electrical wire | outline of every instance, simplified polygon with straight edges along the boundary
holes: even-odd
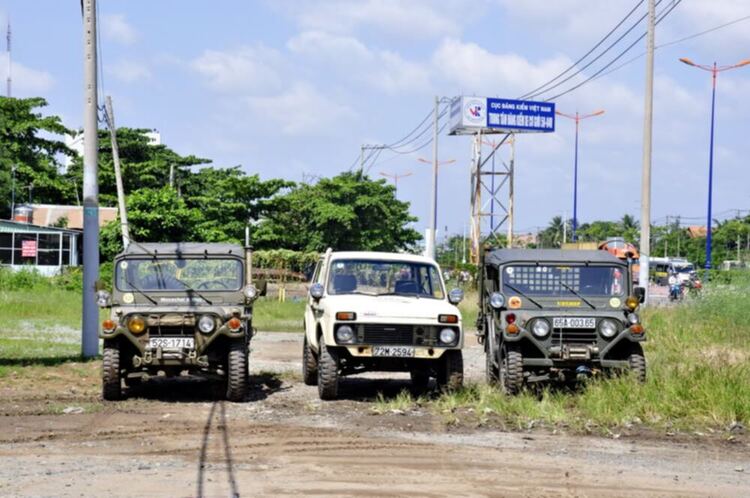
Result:
[[[602,52],[582,67],[572,74],[560,81],[542,91],[536,92],[525,97],[529,98],[533,98],[548,92],[564,84],[583,72],[600,59],[624,39],[628,35],[646,18],[648,14],[645,14],[637,20],[634,24],[612,43]],[[655,5],[658,6],[662,0],[658,0]],[[646,34],[644,33],[636,42],[643,38]]]
[[[607,64],[585,80],[562,92],[551,97],[544,99],[545,103],[551,101],[567,94],[579,88],[597,77],[633,48],[638,43],[647,35],[644,33]],[[675,2],[658,16],[655,22],[656,26],[665,18],[680,4],[682,0],[676,0]]]
[[[519,97],[518,100],[522,100],[531,96],[537,92],[542,93],[544,92],[543,88],[556,81],[573,69],[596,50],[600,46],[618,29],[622,26],[639,7],[643,4],[644,0],[640,0],[631,10],[626,16],[622,18],[618,24],[613,28],[587,52],[562,72],[549,81],[538,87]],[[643,16],[636,24],[643,20]]]

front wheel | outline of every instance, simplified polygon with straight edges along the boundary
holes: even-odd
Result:
[[[228,354],[228,371],[226,399],[235,402],[244,401],[247,394],[249,381],[248,374],[248,348],[244,341],[238,340],[231,343]]]
[[[463,386],[463,359],[461,350],[447,350],[442,357],[443,364],[441,366],[437,380],[438,386],[443,390],[456,390]]]
[[[303,341],[303,344],[302,373],[304,384],[309,386],[313,386],[317,384],[318,376],[318,361],[308,342],[306,334]]]
[[[499,375],[501,385],[506,394],[514,395],[519,393],[523,385],[523,358],[519,348],[515,345],[505,345],[500,348],[500,364]]]
[[[628,357],[628,362],[629,368],[639,383],[645,383],[646,379],[646,361],[641,344],[635,343],[629,356]]]
[[[426,391],[428,387],[430,378],[429,374],[427,372],[420,370],[411,370],[410,373],[412,389],[417,393],[422,393]]]
[[[339,378],[339,368],[338,357],[334,351],[329,350],[321,337],[319,348],[319,352],[317,378],[318,390],[320,399],[325,400],[332,400],[336,398],[338,394]]]
[[[122,399],[122,376],[120,366],[120,347],[118,342],[114,341],[105,341],[103,350],[102,373],[102,395],[103,399],[109,401]]]

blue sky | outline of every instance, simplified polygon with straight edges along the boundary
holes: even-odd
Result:
[[[165,143],[180,153],[212,158],[216,166],[240,165],[264,178],[281,177],[301,181],[304,174],[333,175],[350,167],[363,143],[388,143],[400,139],[429,112],[434,96],[483,95],[515,98],[554,76],[585,52],[636,4],[636,0],[599,1],[421,0],[242,1],[202,2],[186,0],[99,0],[103,90],[113,98],[118,125],[159,129]],[[750,56],[750,20],[698,38],[659,49],[656,54],[653,184],[653,219],[671,215],[702,217],[706,206],[710,96],[710,75],[679,63],[677,57],[688,56],[697,62],[733,63]],[[616,219],[628,212],[639,217],[644,77],[645,62],[642,58],[555,101],[559,110],[570,113],[606,109],[606,114],[582,123],[580,149],[579,220]],[[82,29],[79,0],[0,0],[0,16],[12,18],[14,96],[42,95],[50,102],[49,112],[61,115],[69,128],[82,126]],[[556,134],[519,136],[516,151],[516,229],[525,232],[547,224],[551,217],[572,212],[573,124],[559,119]],[[718,76],[714,212],[748,208],[750,201],[748,154],[750,66]],[[439,226],[460,234],[469,217],[469,138],[440,136],[440,158],[457,160],[441,169]],[[657,46],[750,14],[750,7],[745,0],[684,0],[657,29]],[[421,231],[429,220],[430,168],[416,160],[431,157],[431,147],[412,154],[381,153],[370,174],[413,172],[399,183],[399,197],[410,202]],[[643,53],[645,41],[621,60]],[[601,66],[595,64],[574,82]],[[607,62],[619,47],[602,59]],[[663,0],[660,10],[673,1]]]

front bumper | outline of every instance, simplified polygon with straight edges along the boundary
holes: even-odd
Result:
[[[430,360],[440,358],[447,350],[456,349],[461,349],[457,346],[453,347],[433,347],[407,346],[399,345],[394,347],[405,347],[414,348],[414,356],[402,359],[421,359]],[[352,346],[339,346],[347,350],[352,357],[380,359],[386,359],[391,360],[395,357],[383,356],[373,356],[373,345],[354,345]]]

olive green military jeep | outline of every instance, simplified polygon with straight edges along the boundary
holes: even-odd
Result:
[[[240,401],[245,398],[248,385],[248,361],[249,343],[253,335],[252,320],[253,304],[259,293],[251,281],[251,251],[238,245],[191,243],[131,243],[127,250],[115,257],[113,292],[98,291],[98,306],[110,309],[110,318],[102,322],[100,336],[103,340],[103,399],[118,400],[123,396],[122,383],[131,386],[152,375],[174,376],[186,373],[219,381],[223,393],[229,400]]]
[[[500,249],[483,252],[481,259],[479,289],[480,303],[478,323],[479,339],[485,346],[487,380],[491,383],[499,383],[507,393],[516,393],[527,383],[554,380],[574,382],[593,375],[630,369],[641,382],[646,379],[646,364],[641,344],[645,339],[645,332],[636,310],[643,299],[644,289],[632,286],[631,265],[603,251],[519,249]]]

